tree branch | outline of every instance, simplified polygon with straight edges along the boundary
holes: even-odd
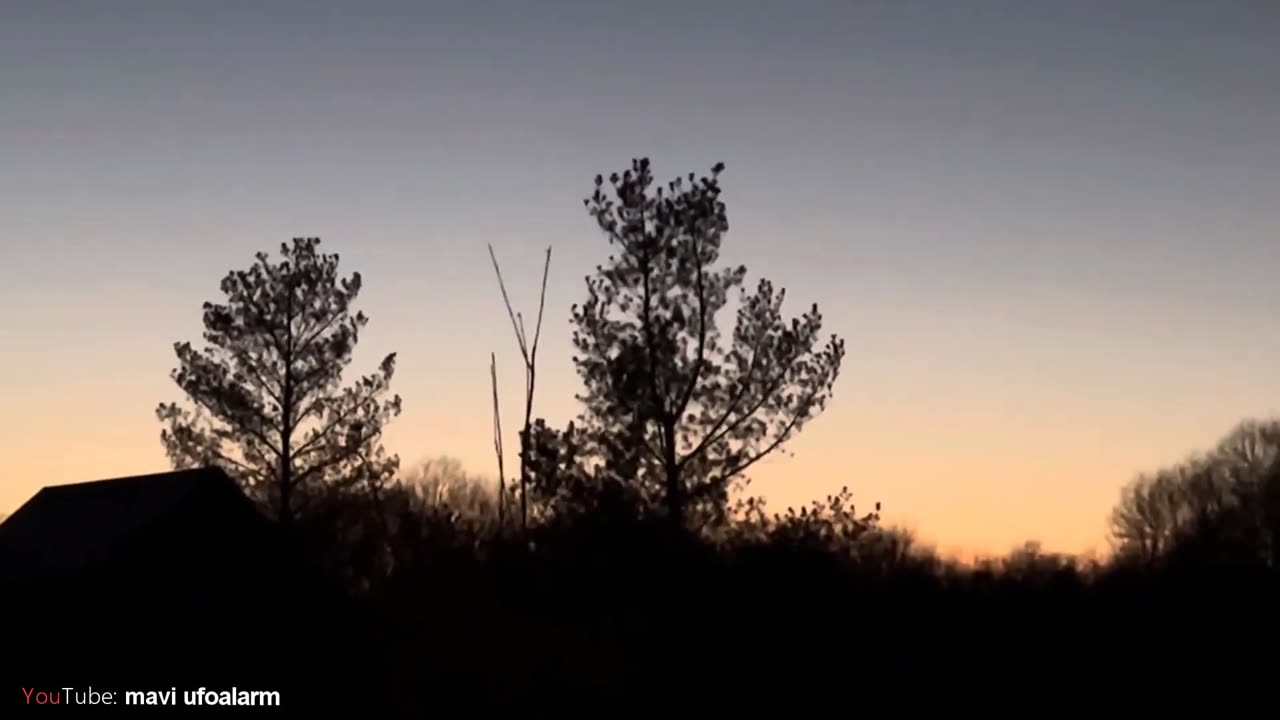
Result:
[[[673,410],[672,415],[677,421],[683,417],[700,378],[705,360],[705,353],[707,334],[707,311],[701,252],[696,236],[694,240],[696,272],[696,295],[698,303],[699,321],[697,353],[691,377],[676,406]]]
[[[779,433],[772,443],[754,456],[723,473],[719,482],[723,483],[742,473],[761,459],[771,453],[789,437],[801,417],[806,414],[814,397],[816,397],[817,392],[815,388],[806,398],[787,424]]]
[[[715,437],[717,433],[733,414],[745,396],[750,386],[750,381],[757,367],[760,347],[768,331],[760,331],[752,348],[752,356],[746,372],[739,383],[737,391],[722,414],[704,436],[702,441],[681,460],[682,465],[694,457],[698,456],[719,439]],[[749,417],[754,411],[742,416],[735,425],[739,424],[745,417]],[[733,427],[726,429],[724,435],[732,431]]]

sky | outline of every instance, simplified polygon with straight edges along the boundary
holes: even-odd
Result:
[[[404,412],[386,431],[386,446],[408,465],[443,454],[493,476],[489,352],[497,352],[508,438],[515,438],[523,375],[486,247],[493,244],[517,306],[534,309],[544,248],[553,247],[536,412],[559,425],[577,414],[568,308],[585,297],[584,278],[609,251],[582,204],[595,178],[649,156],[660,181],[725,162],[726,260],[787,288],[791,314],[815,302],[848,351],[830,408],[779,455],[755,467],[752,488],[779,510],[848,486],[857,501],[947,552],[1003,552],[1029,539],[1065,553],[1105,549],[1106,518],[1126,481],[1212,444],[1242,418],[1271,416],[1280,406],[1280,241],[1280,5],[1272,2],[924,2],[892,1],[510,2],[59,2],[3,0],[0,20],[0,513],[11,512],[44,485],[167,470],[154,407],[182,398],[169,377],[175,340],[200,341],[201,303],[220,299],[219,279],[294,237],[315,236],[365,281],[358,305],[369,317],[351,372],[370,372],[383,354],[396,350]]]

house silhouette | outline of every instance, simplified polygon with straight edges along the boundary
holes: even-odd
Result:
[[[217,469],[205,468],[46,487],[0,524],[0,614],[8,628],[0,642],[9,658],[21,658],[26,686],[54,683],[148,688],[228,686],[282,692],[295,708],[334,703],[338,670],[356,654],[360,614],[337,585],[309,564],[284,529],[262,514],[231,477]]]
[[[241,573],[261,560],[260,553],[278,551],[271,536],[275,530],[223,471],[208,468],[44,487],[0,525],[0,579],[25,582],[137,580],[172,581],[192,574],[210,579],[211,571],[226,572],[238,566]]]

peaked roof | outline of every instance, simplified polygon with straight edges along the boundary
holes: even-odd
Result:
[[[243,512],[254,512],[251,504],[232,479],[218,468],[188,470],[44,487],[0,525],[0,571],[74,573],[89,566],[191,500],[197,500],[206,508],[217,505],[243,519]]]

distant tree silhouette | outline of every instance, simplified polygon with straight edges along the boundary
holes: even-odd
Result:
[[[540,522],[564,513],[571,515],[600,509],[600,505],[611,500],[624,500],[623,491],[631,489],[616,482],[601,482],[602,476],[589,472],[588,467],[592,463],[587,450],[583,445],[582,435],[572,421],[563,431],[553,428],[542,418],[533,423],[529,433],[531,453],[527,468],[529,490],[533,504],[530,510],[534,522]],[[630,500],[625,502],[631,512],[640,509]]]
[[[1217,449],[1224,472],[1231,481],[1237,500],[1246,513],[1245,521],[1255,527],[1261,556],[1272,568],[1280,567],[1280,419],[1263,420],[1249,419],[1240,423],[1222,440]]]
[[[175,468],[210,465],[222,466],[285,522],[293,521],[321,491],[378,490],[394,476],[399,460],[383,451],[381,437],[384,424],[401,411],[399,395],[386,399],[397,355],[387,354],[376,371],[343,388],[341,378],[368,317],[350,309],[361,288],[361,276],[338,277],[339,255],[318,253],[319,238],[299,238],[280,246],[281,260],[273,263],[261,252],[248,270],[231,271],[220,284],[227,300],[203,305],[205,349],[197,350],[188,342],[174,343],[179,365],[171,376],[195,407],[186,410],[175,403],[159,405],[156,416],[166,426],[160,436]]]
[[[820,348],[822,318],[816,305],[789,323],[781,313],[785,291],[762,279],[752,294],[740,289],[746,274],[746,267],[716,268],[728,222],[719,184],[723,163],[713,167],[710,177],[677,179],[650,195],[653,180],[648,159],[636,159],[628,171],[610,176],[611,194],[604,190],[604,177],[596,176],[594,194],[583,202],[617,252],[587,280],[588,298],[572,308],[574,362],[586,388],[579,398],[587,405],[574,439],[598,460],[595,479],[627,484],[640,503],[661,508],[671,521],[682,526],[695,517],[699,524],[724,517],[729,490],[748,468],[781,446],[824,408],[836,380],[844,353],[843,341],[834,336]],[[715,320],[736,288],[742,293],[732,337],[723,341]]]
[[[1176,555],[1179,559],[1219,564],[1247,559],[1275,566],[1277,544],[1280,540],[1280,421],[1246,420],[1236,425],[1210,452],[1192,457],[1180,464],[1141,476],[1125,488],[1110,520],[1119,556],[1148,563]],[[1223,556],[1227,552],[1234,560]]]
[[[426,505],[443,509],[469,521],[487,524],[498,522],[498,494],[486,479],[470,474],[457,459],[449,456],[440,456],[423,461],[401,476],[401,483]]]
[[[1163,555],[1172,544],[1182,511],[1179,481],[1172,471],[1162,471],[1155,474],[1142,474],[1123,489],[1121,499],[1111,516],[1111,532],[1121,554],[1142,562],[1150,562]]]
[[[349,588],[361,593],[371,592],[391,577],[430,567],[443,556],[469,556],[481,543],[498,536],[498,496],[486,480],[468,474],[458,460],[445,456],[424,460],[381,489],[375,497],[368,494],[328,494],[311,505],[303,527],[312,546],[331,571],[346,582]]]
[[[1001,575],[1005,582],[1025,589],[1042,590],[1051,588],[1062,589],[1074,589],[1099,570],[1096,563],[1087,562],[1085,558],[1079,558],[1059,553],[1045,553],[1039,541],[1028,541],[1001,560]]]

